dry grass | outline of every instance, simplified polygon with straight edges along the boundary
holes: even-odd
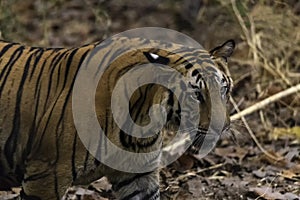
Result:
[[[252,7],[249,13],[244,13],[238,9],[236,0],[231,0],[230,4],[240,26],[242,30],[242,38],[249,48],[247,59],[241,58],[234,60],[242,65],[244,63],[251,64],[252,69],[252,77],[253,83],[256,83],[257,92],[261,95],[262,90],[274,84],[279,84],[283,90],[289,87],[299,88],[300,78],[300,60],[296,58],[300,55],[300,17],[295,15],[289,7],[288,5],[282,3],[283,8],[277,8],[278,4],[266,5],[262,0]],[[282,92],[283,95],[277,95],[276,101],[277,100],[286,95],[286,92]],[[271,101],[264,101],[270,103],[275,101],[274,97]],[[297,92],[300,90],[294,89],[292,94]]]
[[[299,82],[300,73],[292,70],[300,67],[300,60],[293,58],[300,54],[300,25],[299,16],[294,15],[287,5],[282,5],[287,7],[286,9],[280,8],[276,8],[276,4],[271,6],[261,3],[262,1],[253,7],[250,13],[249,13],[243,18],[241,13],[238,9],[235,0],[231,0],[231,5],[235,15],[243,31],[243,35],[242,36],[249,47],[250,58],[253,62],[253,66],[255,66],[256,77],[260,78],[262,81],[267,80],[276,80],[269,83],[269,84],[278,83],[285,88]]]
[[[241,37],[248,47],[248,54],[246,58],[238,58],[234,60],[242,66],[245,64],[253,68],[251,71],[251,75],[253,86],[255,86],[258,97],[265,98],[240,112],[236,103],[232,98],[231,101],[238,113],[232,116],[231,119],[234,120],[241,118],[248,132],[253,140],[265,155],[274,160],[279,160],[283,158],[275,157],[266,151],[255,136],[244,116],[259,110],[261,121],[268,130],[272,129],[272,124],[266,124],[268,116],[262,109],[271,105],[275,102],[289,95],[293,95],[293,98],[299,100],[300,84],[300,62],[297,58],[300,54],[300,18],[292,12],[291,7],[284,3],[276,1],[259,1],[250,7],[249,2],[239,3],[235,0],[230,0],[230,2],[223,2],[223,6],[231,7],[242,31]],[[281,91],[276,91],[274,95],[268,94],[266,99],[264,94],[274,87],[274,85],[278,85]],[[293,110],[293,103],[295,103],[295,112],[299,114],[300,110],[296,108],[298,104],[292,101],[291,104],[286,106]]]

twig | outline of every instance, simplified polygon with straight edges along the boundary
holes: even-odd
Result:
[[[244,22],[244,21],[239,12],[236,5],[236,0],[231,0],[232,7],[236,17],[237,17],[239,23],[243,31],[245,36],[248,43],[249,45],[249,41],[251,41],[249,32]]]
[[[226,164],[224,163],[220,163],[206,168],[198,169],[197,171],[193,172],[189,172],[185,174],[178,176],[177,179],[183,180],[181,179],[192,177],[200,174],[204,172],[209,171],[211,170],[220,168]]]
[[[246,120],[244,116],[243,115],[240,117],[244,124],[248,132],[255,143],[258,147],[265,155],[273,160],[278,161],[283,160],[281,159],[285,159],[281,157],[278,158],[272,155],[265,150],[259,142],[251,129]],[[230,100],[233,105],[238,112],[239,110],[239,109],[236,104],[233,98],[230,98]],[[300,83],[299,86],[300,88]]]
[[[257,103],[234,115],[230,117],[231,121],[233,121],[252,113],[265,107],[271,103],[276,101],[284,97],[300,91],[300,84],[299,84],[285,90],[271,96]]]
[[[196,174],[198,174],[208,171],[215,169],[220,168],[226,164],[224,163],[221,163],[214,165],[206,168],[200,169],[196,171]]]

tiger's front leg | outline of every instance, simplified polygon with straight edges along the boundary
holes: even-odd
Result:
[[[144,173],[135,174],[131,173],[119,172],[113,175],[110,175],[107,177],[112,184],[112,188],[116,195],[117,199],[124,200],[159,200],[160,198],[159,185],[159,179],[158,170],[156,170],[156,171]]]
[[[53,164],[48,162],[44,160],[31,160],[28,164],[22,185],[21,198],[25,200],[60,200],[63,196],[70,185],[71,187],[72,177],[69,171],[69,166],[64,163],[59,163]]]

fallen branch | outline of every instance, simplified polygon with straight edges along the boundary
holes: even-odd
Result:
[[[296,85],[287,89],[269,97],[247,108],[242,111],[235,114],[230,117],[231,121],[233,121],[252,113],[263,108],[272,103],[282,98],[292,94],[300,91],[300,84]]]

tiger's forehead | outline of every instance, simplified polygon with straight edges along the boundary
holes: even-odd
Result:
[[[147,52],[155,54],[159,56],[165,57],[170,60],[169,66],[174,68],[180,72],[184,75],[191,76],[197,70],[201,74],[206,74],[206,76],[216,76],[221,77],[222,73],[217,67],[210,55],[208,51],[204,49],[199,45],[202,48],[197,48],[169,42],[163,41],[152,40],[141,38],[114,37],[116,38],[112,38],[112,45],[117,45],[119,48],[120,46],[124,49],[128,49],[131,55],[142,56],[142,52]]]
[[[205,58],[209,57],[209,56],[208,52],[199,45],[199,48],[192,47],[183,45],[178,43],[172,43],[165,41],[151,40],[143,38],[136,38],[118,37],[114,37],[112,38],[111,39],[112,47],[114,46],[121,47],[125,49],[127,48],[130,49],[143,50],[158,54],[162,56],[166,56],[174,54],[189,56],[199,56],[199,54]]]

